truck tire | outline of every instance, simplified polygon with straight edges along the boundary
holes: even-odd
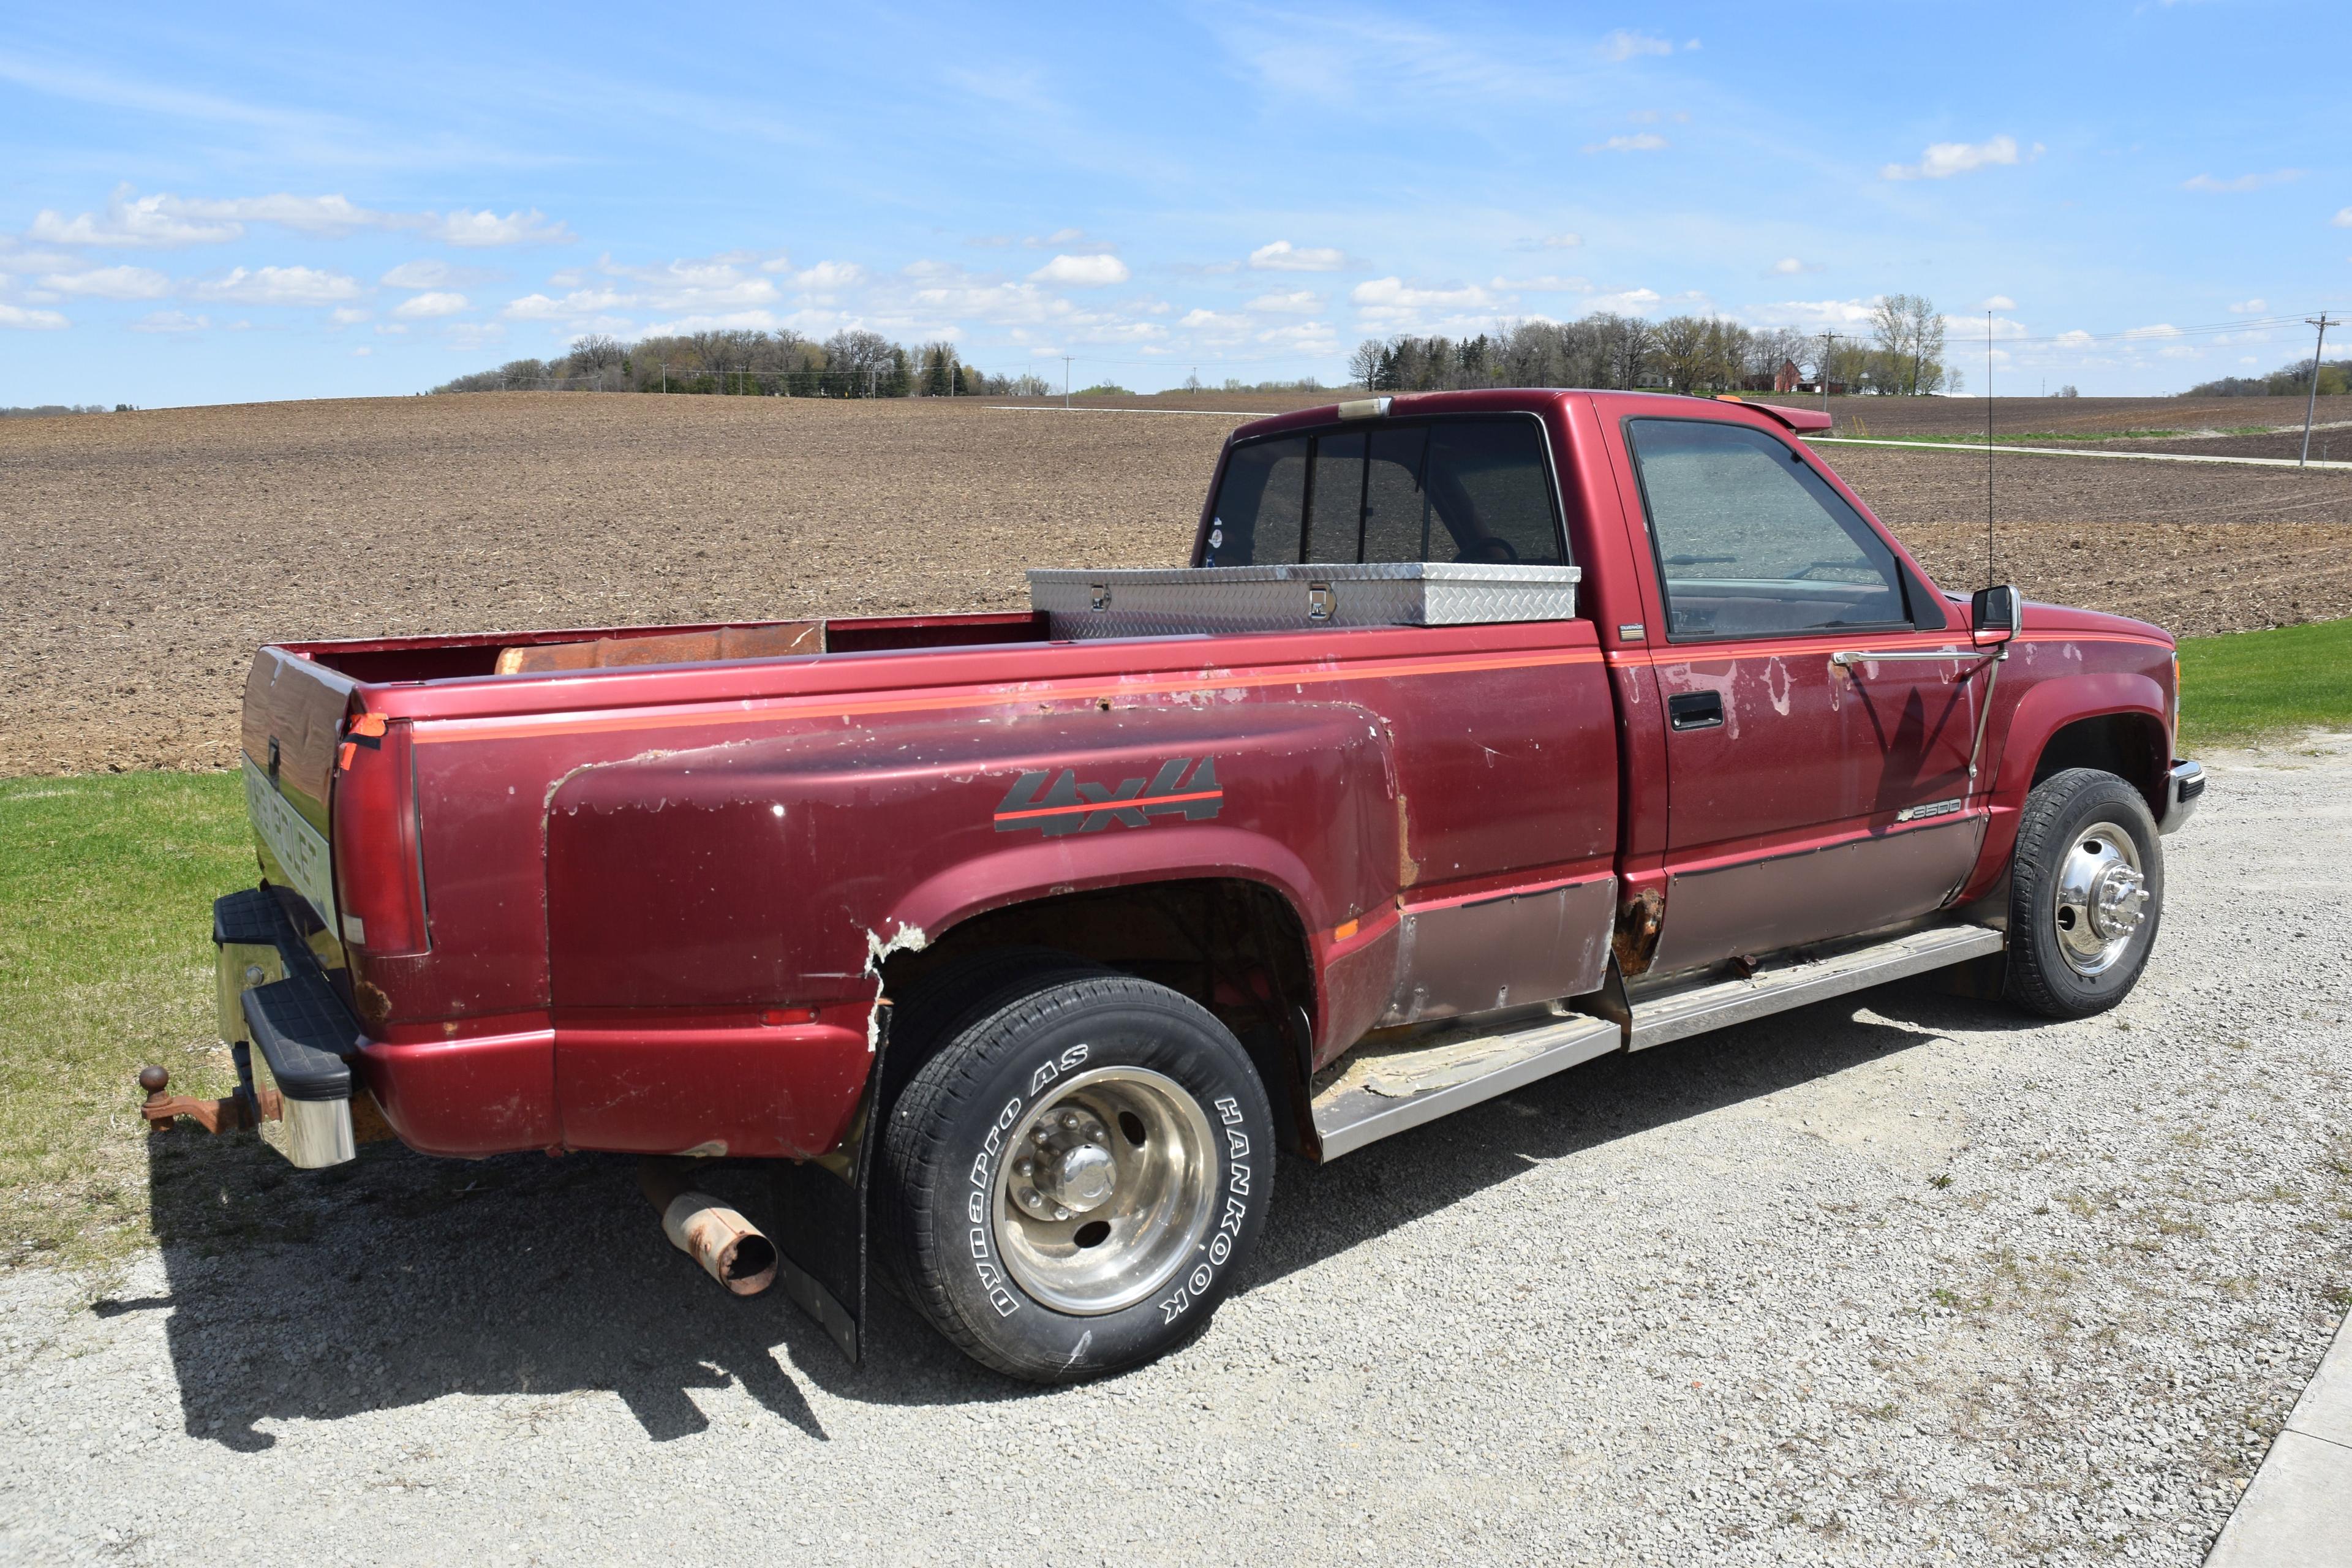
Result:
[[[2081,1018],[2106,1010],[2130,994],[2144,968],[2160,923],[2163,894],[2162,841],[2139,791],[2115,774],[2092,769],[2069,769],[2033,787],[2021,812],[2011,884],[2005,990],[2016,1004],[2047,1017]]]
[[[1245,1049],[1212,1014],[1177,993],[1123,974],[1078,968],[1031,977],[966,1013],[893,1104],[882,1144],[883,1210],[877,1217],[916,1309],[949,1341],[990,1368],[1034,1383],[1076,1383],[1150,1361],[1197,1336],[1234,1284],[1265,1224],[1273,1174],[1274,1124],[1267,1097]]]

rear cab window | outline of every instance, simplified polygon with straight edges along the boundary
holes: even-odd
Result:
[[[1403,562],[1564,564],[1568,563],[1548,447],[1539,420],[1532,415],[1470,416],[1389,420],[1356,427],[1334,427],[1247,442],[1234,447],[1219,487],[1201,565]]]
[[[1761,430],[1721,421],[1635,417],[1625,422],[1667,614],[1669,641],[1685,641],[1912,626],[1908,576],[1882,536],[1818,472],[1804,455]]]

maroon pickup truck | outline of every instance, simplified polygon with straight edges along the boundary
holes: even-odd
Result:
[[[2109,1008],[2135,985],[2159,926],[2163,847],[2204,786],[2198,764],[2176,760],[2176,657],[2162,629],[2111,616],[2026,603],[2010,587],[1948,595],[1801,440],[1821,416],[1735,401],[1575,391],[1500,391],[1367,399],[1250,423],[1224,446],[1185,568],[1033,574],[1030,612],[284,644],[259,650],[246,689],[242,752],[262,883],[215,905],[222,1021],[244,1084],[229,1100],[184,1100],[151,1068],[148,1121],[257,1127],[299,1166],[335,1163],[372,1135],[461,1159],[530,1150],[635,1152],[673,1240],[740,1291],[777,1277],[856,1359],[862,1352],[870,1244],[910,1303],[961,1350],[1015,1377],[1071,1381],[1137,1363],[1195,1335],[1236,1282],[1266,1221],[1276,1152],[1321,1162],[1574,1065],[1943,968],[2053,1018]],[[772,1161],[777,1196],[766,1230],[691,1190],[693,1161]]]

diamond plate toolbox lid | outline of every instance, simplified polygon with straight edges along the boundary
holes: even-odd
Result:
[[[1575,618],[1580,568],[1573,566],[1454,563],[1376,563],[1089,571],[1034,569],[1028,571],[1033,609],[1046,616],[1055,640],[1343,627],[1454,626]]]

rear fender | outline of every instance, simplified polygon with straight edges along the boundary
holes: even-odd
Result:
[[[1328,931],[1393,900],[1399,864],[1394,771],[1385,731],[1369,712],[1345,704],[1168,704],[1035,714],[1011,710],[988,721],[814,733],[594,766],[571,777],[551,800],[548,838],[551,956],[556,1007],[735,1006],[871,998],[881,957],[926,945],[955,922],[1025,898],[1181,876],[1239,876],[1276,888],[1311,931]]]

